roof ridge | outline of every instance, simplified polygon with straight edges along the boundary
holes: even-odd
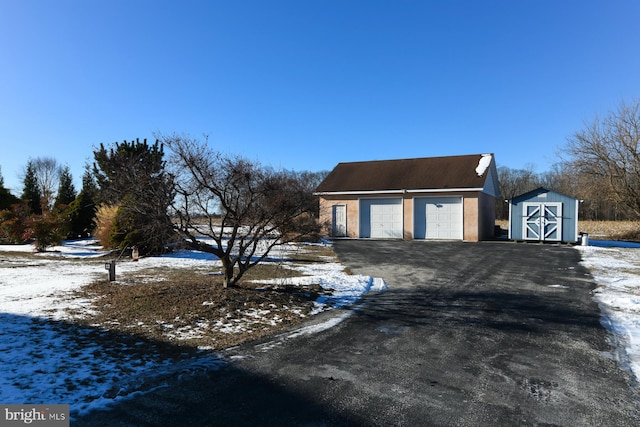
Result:
[[[449,155],[433,156],[417,157],[386,159],[363,160],[339,162],[338,164],[368,163],[383,162],[405,161],[412,160],[436,159],[453,158],[467,157],[484,156],[489,155],[494,156],[494,153],[488,152],[490,153],[475,153],[471,154]]]

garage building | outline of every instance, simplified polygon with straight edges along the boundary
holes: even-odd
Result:
[[[320,220],[327,234],[333,237],[356,238],[431,239],[475,241],[493,238],[495,227],[495,200],[500,197],[494,156],[490,154],[357,162],[339,163],[318,187],[316,193],[320,198]]]

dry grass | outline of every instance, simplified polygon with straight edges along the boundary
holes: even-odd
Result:
[[[95,307],[99,314],[85,320],[86,323],[160,342],[166,342],[180,346],[193,347],[204,346],[211,349],[222,349],[237,345],[247,340],[254,339],[302,322],[312,306],[311,294],[297,293],[288,287],[282,290],[266,289],[247,285],[226,289],[209,277],[186,274],[184,279],[123,286],[105,281],[99,281],[83,289],[84,296],[96,298]]]
[[[83,323],[161,343],[167,343],[186,349],[203,348],[219,350],[257,339],[302,322],[306,319],[322,289],[317,284],[300,287],[280,284],[268,285],[257,284],[251,281],[269,279],[281,279],[302,275],[282,262],[266,262],[249,270],[238,287],[223,289],[221,277],[191,270],[167,268],[137,271],[135,275],[129,274],[126,283],[101,280],[79,290],[79,297],[92,299],[96,314],[84,317]],[[336,259],[331,247],[314,246],[309,250],[295,254],[292,261],[299,264]]]
[[[588,233],[591,238],[609,240],[640,241],[640,221],[579,221],[578,228],[579,232]],[[508,229],[508,220],[499,220],[495,223],[503,229]]]
[[[100,205],[96,213],[96,229],[94,233],[95,236],[100,242],[105,249],[110,249],[110,234],[114,224],[118,209],[118,205],[114,206]]]
[[[579,221],[579,231],[588,233],[592,238],[613,240],[640,241],[640,221]]]

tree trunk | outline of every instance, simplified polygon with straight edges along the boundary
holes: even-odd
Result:
[[[223,273],[223,286],[226,290],[226,288],[231,287],[235,285],[234,274],[234,264],[231,260],[226,257],[221,258]]]

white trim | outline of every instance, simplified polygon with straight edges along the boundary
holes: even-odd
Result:
[[[523,208],[523,221],[522,219],[523,240],[546,241],[562,241],[563,234],[562,231],[563,222],[562,218],[563,202],[524,202],[522,206]],[[555,227],[548,231],[544,228],[549,224],[555,225]],[[528,211],[528,207],[537,207],[529,215]],[[547,237],[552,233],[556,233],[557,238],[551,238]],[[547,207],[552,207],[556,208],[556,212],[551,212]],[[537,231],[529,226],[537,226]],[[534,234],[530,237],[528,231],[530,231]]]
[[[316,192],[312,194],[319,196],[334,195],[366,195],[389,194],[419,193],[435,193],[458,192],[483,192],[484,188],[446,188],[444,189],[411,189],[407,190],[403,189],[399,190],[378,190],[356,191],[321,192]]]
[[[441,189],[422,189],[406,190],[407,193],[434,193],[457,192],[482,192],[484,188],[445,188]]]
[[[509,202],[509,212],[508,219],[509,217],[508,226],[508,240],[511,240],[512,238],[512,211],[513,203]]]
[[[318,192],[312,193],[317,196],[336,195],[365,195],[388,194],[402,194],[406,192],[406,190],[377,190],[373,191],[350,191],[328,192]]]
[[[576,198],[575,203],[575,232],[574,237],[576,242],[580,241],[579,240],[578,230],[578,226],[579,218],[578,219],[579,212],[579,208],[580,202]]]
[[[401,199],[402,197],[394,195],[392,196],[381,196],[375,197],[377,196],[365,197],[360,197],[356,199],[359,201],[365,199]]]

